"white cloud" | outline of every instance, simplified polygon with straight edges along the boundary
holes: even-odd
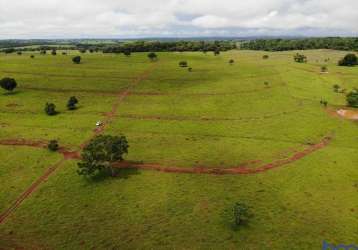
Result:
[[[315,35],[358,34],[358,0],[260,0],[252,1],[220,0],[126,0],[0,0],[0,38],[63,37],[111,37],[144,36],[207,35],[251,35],[256,33],[269,35],[273,32],[290,35],[294,32],[300,32],[304,35],[304,30],[315,30]],[[187,18],[182,20],[183,15]]]

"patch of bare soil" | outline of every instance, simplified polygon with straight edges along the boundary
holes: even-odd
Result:
[[[16,107],[23,106],[15,103],[10,103],[5,106],[7,107],[14,108]]]
[[[337,112],[337,113],[339,116],[349,120],[358,120],[358,110],[344,109],[339,109]]]

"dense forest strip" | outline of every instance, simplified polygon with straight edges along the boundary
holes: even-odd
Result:
[[[358,38],[331,37],[325,38],[316,38],[294,39],[261,39],[243,42],[240,46],[241,49],[253,50],[274,51],[304,50],[317,49],[330,49],[337,50],[354,51],[358,51]]]

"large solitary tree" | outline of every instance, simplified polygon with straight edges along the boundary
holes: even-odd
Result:
[[[1,88],[2,88],[10,92],[12,91],[17,87],[17,83],[15,79],[6,77],[0,80],[0,84]]]
[[[100,172],[106,171],[110,173],[111,176],[115,176],[116,172],[114,167],[112,166],[114,162],[123,161],[123,155],[128,153],[128,149],[129,147],[128,142],[125,136],[99,135],[90,141],[88,145],[84,148],[82,154],[82,161],[78,165],[79,168],[78,173],[79,175],[92,176]]]
[[[341,66],[353,66],[358,65],[358,59],[356,55],[352,53],[351,53],[349,54],[348,54],[342,59],[338,62],[338,65]]]

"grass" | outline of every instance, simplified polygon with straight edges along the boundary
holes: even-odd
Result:
[[[103,112],[109,112],[117,99],[116,95],[126,89],[134,79],[154,65],[154,69],[148,77],[142,80],[120,104],[117,116],[105,130],[106,134],[126,134],[130,143],[129,160],[175,166],[184,168],[198,166],[225,168],[236,166],[251,160],[260,160],[265,163],[280,159],[319,141],[328,134],[334,138],[327,147],[300,160],[277,169],[256,175],[207,175],[173,174],[141,170],[122,170],[118,179],[99,177],[91,181],[76,174],[76,161],[67,161],[0,226],[0,248],[107,249],[320,249],[323,239],[333,243],[357,244],[358,164],[357,123],[332,116],[319,103],[323,97],[333,110],[345,105],[344,95],[334,92],[332,86],[337,83],[348,90],[357,87],[358,68],[337,67],[336,62],[346,53],[337,51],[316,50],[304,52],[309,61],[306,65],[294,63],[292,57],[295,52],[272,53],[252,51],[230,51],[215,57],[210,53],[158,53],[159,62],[151,64],[144,53],[136,53],[129,57],[119,55],[82,54],[83,63],[75,66],[71,61],[71,55],[38,55],[32,60],[26,52],[22,55],[0,55],[0,77],[10,76],[17,79],[19,87],[13,95],[0,95],[0,139],[18,138],[51,140],[58,139],[61,144],[79,150],[79,145],[92,136],[95,122],[103,118]],[[0,211],[4,209],[49,166],[60,157],[44,150],[1,146],[0,160],[7,163],[0,167],[0,178],[5,195],[0,196]],[[237,201],[250,205],[254,215],[246,226],[234,228],[232,208]],[[48,100],[56,104],[60,114],[49,118],[43,111],[44,105]],[[67,111],[65,107],[68,97],[75,95],[80,101],[79,110]],[[177,66],[180,60],[188,61],[193,73]],[[321,65],[327,65],[329,74],[320,74]],[[264,54],[269,54],[269,60],[261,60]],[[232,66],[227,62],[231,59],[236,60]]]

